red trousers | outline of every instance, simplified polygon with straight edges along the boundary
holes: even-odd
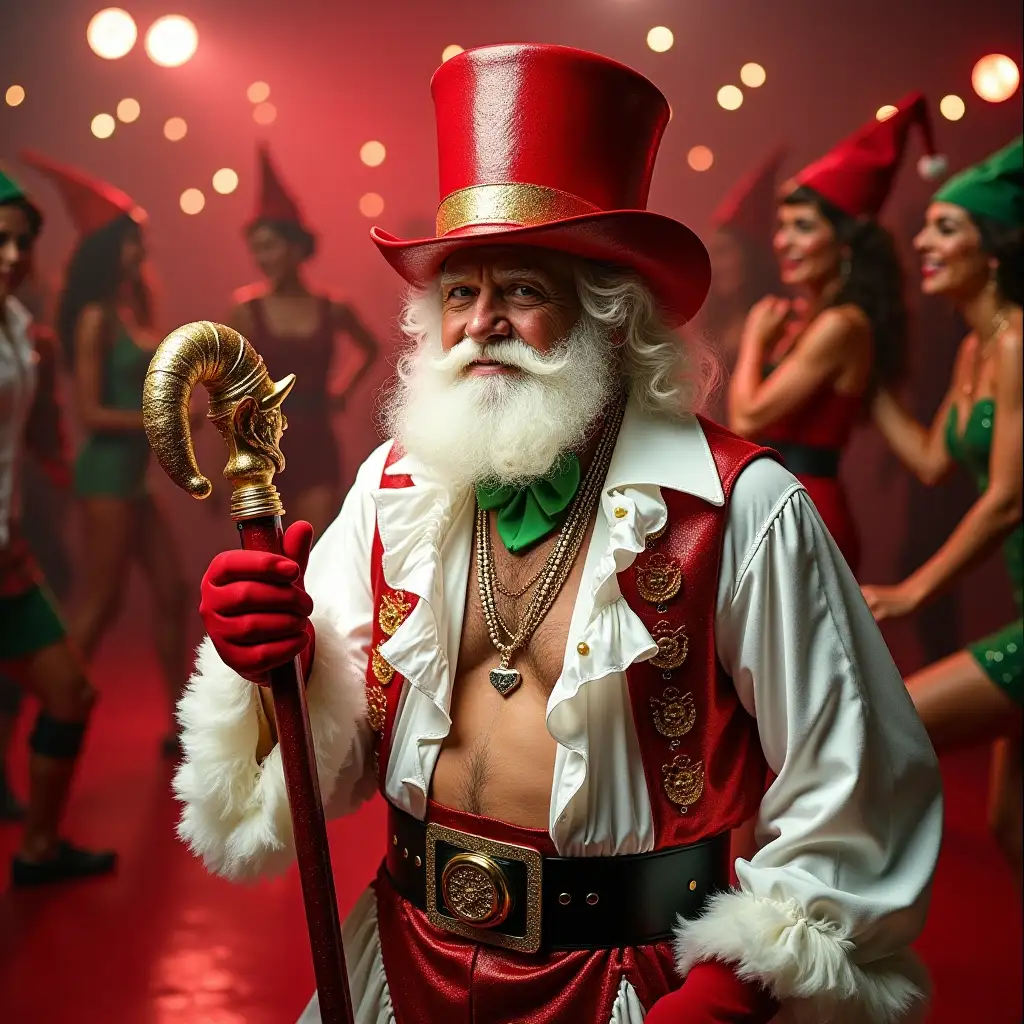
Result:
[[[398,1024],[526,1024],[603,1024],[609,1020],[623,977],[632,985],[645,1009],[681,983],[676,973],[671,942],[637,947],[528,954],[477,944],[430,925],[425,914],[396,894],[383,865],[375,882],[380,941],[392,1004]],[[549,857],[556,854],[547,832],[522,828],[430,804],[429,820],[448,827],[508,843],[532,847]]]

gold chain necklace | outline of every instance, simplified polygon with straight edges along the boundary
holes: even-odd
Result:
[[[1009,325],[1010,321],[1004,310],[999,309],[993,317],[991,334],[985,339],[979,339],[971,367],[970,377],[967,384],[963,386],[962,392],[966,398],[973,398],[978,386],[978,379],[985,356],[993,343]]]
[[[477,507],[476,530],[477,583],[490,641],[501,656],[498,667],[490,671],[489,681],[503,697],[507,697],[521,685],[521,673],[510,665],[513,657],[524,647],[554,603],[571,572],[601,493],[624,415],[625,400],[622,396],[609,416],[590,467],[571,505],[565,522],[545,563],[538,574],[536,591],[515,630],[510,629],[501,619],[495,601],[495,572],[488,511]]]

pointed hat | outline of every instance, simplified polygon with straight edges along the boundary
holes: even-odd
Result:
[[[749,239],[761,243],[770,237],[775,219],[777,202],[776,179],[787,149],[780,145],[768,157],[734,185],[711,215],[711,222],[716,228],[734,230]]]
[[[282,223],[292,223],[307,231],[299,205],[284,184],[271,158],[268,144],[262,143],[258,146],[259,190],[255,211],[249,223],[254,225],[262,221],[270,221]]]
[[[58,162],[35,151],[23,150],[20,156],[25,163],[46,175],[56,186],[80,235],[85,236],[93,233],[123,216],[128,216],[140,224],[145,222],[146,214],[129,196],[109,183],[92,177],[78,169]]]
[[[917,91],[905,97],[896,105],[896,111],[884,120],[873,119],[798,174],[791,184],[810,188],[851,217],[876,217],[889,194],[908,142],[911,127],[917,125],[923,137],[926,154],[918,163],[919,174],[931,181],[942,176],[946,167],[946,160],[937,154],[925,96]]]
[[[1024,227],[1024,135],[1019,137],[983,161],[959,173],[943,185],[935,194],[934,200],[955,204],[974,214],[1016,227]]]

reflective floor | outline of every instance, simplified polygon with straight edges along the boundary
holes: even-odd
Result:
[[[68,831],[78,842],[115,845],[123,857],[117,877],[36,893],[0,893],[0,1019],[6,1024],[292,1024],[312,990],[298,882],[294,869],[278,881],[250,887],[234,886],[210,877],[174,837],[175,809],[168,790],[169,770],[156,756],[164,719],[154,668],[144,654],[125,649],[104,654],[97,675],[104,689],[73,804]],[[985,829],[986,758],[972,753],[947,760],[943,767],[948,788],[947,833],[928,930],[917,947],[928,963],[937,989],[932,1022],[948,1024],[977,1020],[992,1024],[1019,1024],[1021,1017],[1021,918],[1018,895]],[[339,901],[344,913],[370,877],[382,850],[383,810],[377,801],[352,819],[331,828]],[[7,858],[17,842],[17,827],[0,826],[0,852],[5,888]],[[29,714],[24,715],[12,767],[22,765]],[[23,793],[23,770],[14,775]]]

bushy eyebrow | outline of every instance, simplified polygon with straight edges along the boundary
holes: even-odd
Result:
[[[495,269],[494,276],[500,280],[525,280],[547,285],[551,283],[549,275],[535,268],[523,266],[518,268],[512,267]],[[466,275],[453,272],[443,269],[440,276],[440,283],[442,288],[465,281]]]

